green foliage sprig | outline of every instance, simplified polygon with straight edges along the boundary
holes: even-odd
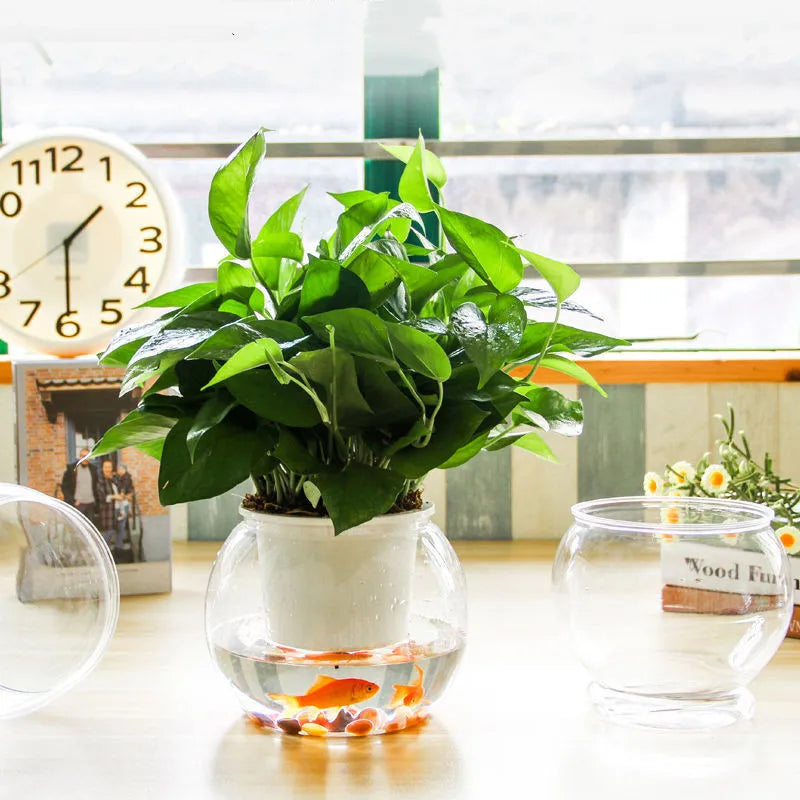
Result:
[[[493,224],[444,207],[440,201],[446,175],[440,160],[420,140],[415,147],[385,148],[406,164],[399,186],[399,200],[366,189],[332,195],[343,207],[333,234],[308,254],[293,227],[305,191],[284,202],[252,236],[249,219],[250,193],[267,145],[262,129],[238,149],[213,177],[209,195],[209,221],[228,253],[218,266],[216,281],[181,288],[143,304],[167,310],[157,320],[119,331],[101,357],[104,364],[126,367],[122,393],[147,385],[139,406],[104,436],[94,449],[94,456],[132,445],[160,458],[159,491],[163,505],[216,496],[251,476],[258,496],[277,509],[329,513],[337,533],[385,512],[418,486],[430,469],[460,466],[483,450],[497,450],[513,444],[551,461],[554,457],[537,430],[577,436],[583,425],[583,406],[556,391],[530,382],[539,366],[565,373],[603,391],[571,357],[595,355],[627,343],[558,323],[561,309],[588,312],[567,300],[579,286],[579,276],[566,265],[521,248]],[[427,239],[421,213],[436,213],[450,250]],[[527,265],[538,271],[553,291],[519,285]],[[541,309],[555,310],[555,322],[536,320]],[[518,364],[530,367],[521,379],[508,374]]]
[[[648,473],[645,479],[645,491],[650,494],[674,494],[715,497],[744,500],[769,506],[775,511],[776,519],[780,524],[795,526],[800,518],[800,487],[775,472],[773,459],[767,451],[761,464],[754,458],[748,438],[743,430],[736,431],[734,406],[728,404],[728,416],[716,415],[723,427],[726,437],[717,441],[719,459],[718,463],[710,463],[710,453],[704,454],[695,465],[682,461],[667,465],[663,478],[656,473]]]

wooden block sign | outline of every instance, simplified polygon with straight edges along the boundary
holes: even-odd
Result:
[[[693,542],[665,541],[661,549],[661,565],[664,584],[662,591],[662,607],[664,611],[680,613],[696,613],[726,615],[740,615],[763,612],[779,607],[781,601],[776,572],[763,553]],[[793,592],[794,612],[787,636],[800,638],[800,558],[790,557],[793,579]]]

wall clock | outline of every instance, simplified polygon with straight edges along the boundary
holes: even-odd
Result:
[[[172,192],[141,153],[117,137],[95,131],[76,129],[53,129],[0,149],[0,336],[31,350],[62,356],[84,355],[104,348],[116,328],[134,320],[136,306],[175,286],[182,242],[180,218]]]

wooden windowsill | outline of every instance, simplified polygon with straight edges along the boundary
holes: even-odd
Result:
[[[623,355],[617,353],[576,362],[586,369],[602,384],[661,383],[734,383],[765,382],[776,383],[800,381],[800,351],[776,351],[762,352],[740,351],[724,352],[707,351],[690,353],[682,352],[633,352]],[[539,369],[536,382],[546,384],[562,384],[577,383],[574,379],[548,369]],[[0,385],[10,385],[12,381],[12,359],[3,356],[0,360]],[[519,367],[510,374],[521,376],[527,374],[529,367]]]

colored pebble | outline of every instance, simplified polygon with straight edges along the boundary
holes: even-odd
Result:
[[[301,731],[301,724],[296,720],[292,718],[282,718],[277,720],[277,726],[286,733],[291,734],[299,734]]]
[[[301,728],[302,732],[312,736],[323,737],[328,734],[328,729],[318,724],[311,722],[309,722],[302,725]]]
[[[347,725],[345,729],[346,733],[357,736],[363,736],[371,734],[375,725],[368,719],[356,719]]]
[[[330,724],[329,731],[338,733],[343,732],[348,725],[353,721],[354,715],[344,708],[342,708],[334,719]]]
[[[381,709],[375,708],[366,708],[359,713],[357,720],[365,719],[371,721],[375,729],[382,729],[386,723],[386,714]]]
[[[301,726],[306,723],[311,722],[316,722],[321,713],[319,709],[315,707],[307,707],[302,709],[295,714],[294,719],[299,722]]]

